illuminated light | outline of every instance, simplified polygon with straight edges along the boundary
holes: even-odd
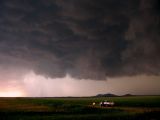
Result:
[[[47,78],[42,75],[38,75],[36,74],[32,71],[30,71],[25,77],[24,75],[23,86],[24,84],[23,90],[24,88],[27,97],[50,97],[55,96],[53,97],[70,96],[92,96],[107,90],[106,85],[106,81],[99,81],[87,80],[83,79],[79,80],[70,76],[69,74],[66,74],[66,76],[62,78]]]
[[[0,97],[21,97],[25,95],[21,92],[19,91],[18,91],[4,91],[0,92]]]

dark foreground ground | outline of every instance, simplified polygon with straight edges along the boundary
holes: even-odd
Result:
[[[133,96],[131,97],[122,97],[98,98],[94,97],[82,98],[0,98],[0,120],[83,120],[107,120],[105,119],[112,120],[160,120],[160,96]],[[99,106],[99,102],[103,100],[115,101],[115,106],[113,107],[101,107]],[[94,101],[96,104],[94,107],[92,104]]]

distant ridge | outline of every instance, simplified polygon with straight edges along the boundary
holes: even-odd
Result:
[[[119,97],[117,96],[121,97],[119,96],[124,97],[137,96],[135,95],[129,94],[119,95],[121,96],[110,93],[106,93],[108,94],[98,94],[94,97]]]
[[[105,94],[97,94],[96,97],[117,97],[117,95],[109,93]]]
[[[124,97],[135,96],[135,95],[130,94],[127,94],[123,95]]]

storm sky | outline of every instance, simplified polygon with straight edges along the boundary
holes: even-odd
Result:
[[[52,96],[86,96],[95,95],[99,93],[106,93],[125,94],[129,93],[134,94],[160,94],[160,0],[0,0],[0,96]]]

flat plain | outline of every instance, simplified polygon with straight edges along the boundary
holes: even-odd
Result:
[[[25,97],[10,98],[4,97],[0,98],[0,120],[65,120],[82,120],[80,119],[87,120],[107,120],[105,119],[114,120],[160,120],[160,96],[130,96],[128,97],[58,97],[41,98]],[[100,107],[99,103],[104,100],[112,101],[116,104],[112,107]],[[92,103],[94,102],[96,103],[93,107]]]

